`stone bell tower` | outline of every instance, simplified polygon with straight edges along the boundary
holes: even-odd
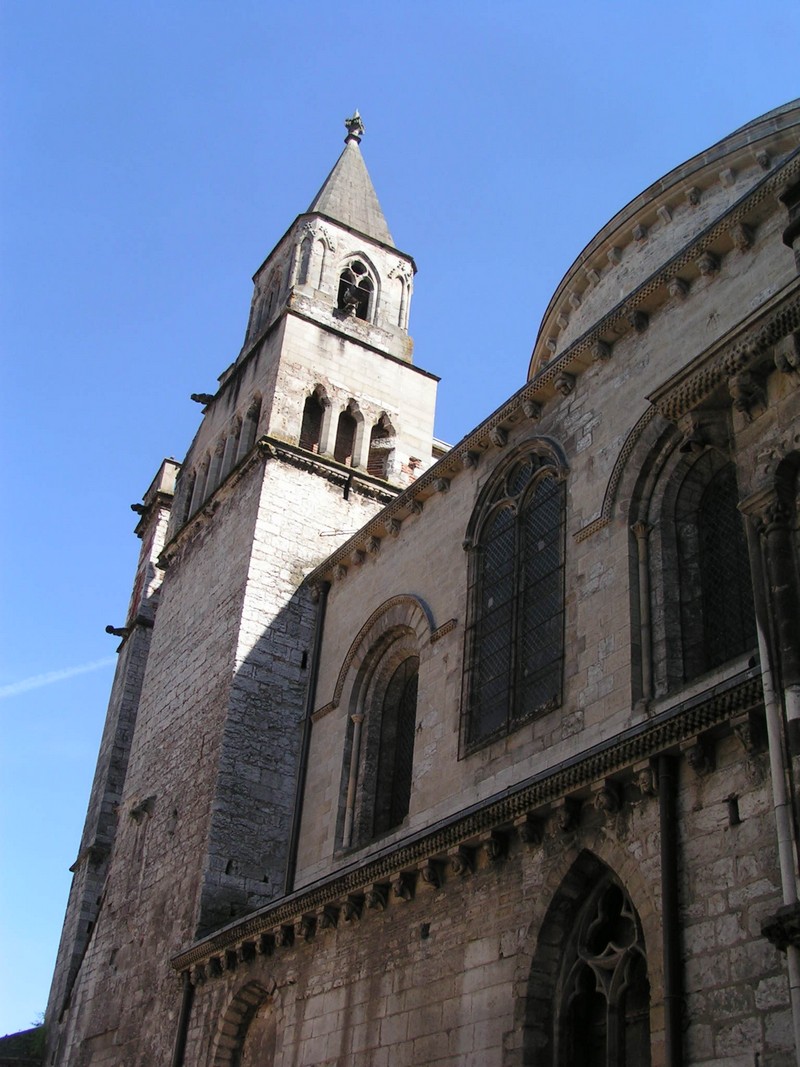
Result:
[[[125,720],[109,718],[103,745],[115,747],[113,825],[105,828],[104,883],[96,889],[90,925],[70,911],[86,906],[85,893],[68,910],[48,1014],[51,1064],[169,1062],[180,991],[168,959],[184,945],[284,893],[316,609],[303,577],[431,462],[436,378],[414,366],[407,326],[415,263],[395,246],[359,149],[364,127],[357,112],[347,123],[345,148],[308,210],[295,220],[256,273],[245,343],[212,392],[193,395],[203,406],[203,419],[178,474],[157,568],[160,584],[143,659],[137,646],[136,705]],[[109,796],[110,761],[99,760],[92,796]],[[126,685],[126,644],[135,639],[136,627],[123,630],[116,690]]]

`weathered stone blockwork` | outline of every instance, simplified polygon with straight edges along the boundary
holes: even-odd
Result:
[[[88,865],[77,870],[51,1002],[51,1064],[170,1063],[175,1067],[470,1065],[789,1067],[800,1055],[800,994],[796,774],[800,760],[800,481],[800,293],[792,213],[800,180],[800,108],[794,103],[754,121],[644,191],[590,242],[554,294],[539,331],[526,384],[454,449],[433,457],[434,377],[412,366],[407,324],[414,261],[396,250],[359,153],[360,118],[349,119],[347,147],[309,210],[292,225],[258,272],[244,349],[203,402],[204,421],[182,467],[158,564],[165,572],[148,646],[125,630],[117,686],[142,692],[130,738],[112,697],[108,735],[128,738],[121,782],[112,785],[105,740],[84,841],[114,788],[102,893],[87,933]]]

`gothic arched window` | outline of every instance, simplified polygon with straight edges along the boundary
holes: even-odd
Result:
[[[339,416],[334,447],[334,457],[338,462],[350,466],[358,466],[361,447],[363,417],[355,401],[351,400]]]
[[[314,452],[319,452],[326,405],[324,396],[316,389],[305,401],[302,420],[299,442],[301,448]]]
[[[557,466],[551,453],[537,444],[518,454],[499,470],[483,494],[470,525],[470,620],[466,635],[465,707],[464,742],[468,749],[506,733],[538,715],[558,706],[561,700],[564,621],[564,545],[565,501],[563,469]]]
[[[341,272],[338,292],[337,307],[347,314],[365,320],[369,320],[371,316],[371,304],[375,286],[364,263],[359,260],[355,260]]]

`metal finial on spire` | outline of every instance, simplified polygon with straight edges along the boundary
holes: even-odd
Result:
[[[358,144],[365,131],[365,128],[357,108],[352,117],[344,120],[344,123],[348,131],[348,136],[344,139],[347,145],[351,140]]]

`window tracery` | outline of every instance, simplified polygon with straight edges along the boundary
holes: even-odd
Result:
[[[337,308],[346,314],[367,321],[371,320],[373,294],[375,289],[374,281],[370,276],[366,266],[361,260],[354,260],[341,272],[337,300]]]
[[[464,741],[468,749],[480,745],[559,705],[561,698],[564,616],[564,550],[565,500],[563,472],[549,451],[538,443],[515,456],[493,479],[473,515],[474,536],[468,538],[470,548],[470,620],[466,633],[465,700],[466,716]]]

